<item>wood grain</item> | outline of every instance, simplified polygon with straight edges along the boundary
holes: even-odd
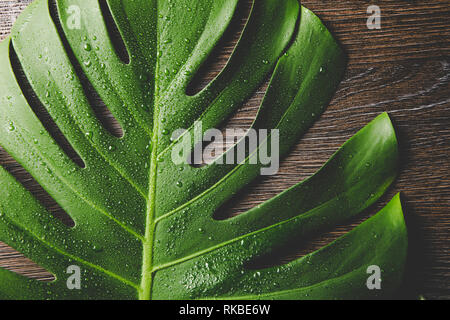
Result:
[[[388,111],[397,131],[401,150],[402,164],[400,175],[396,183],[378,203],[357,218],[301,245],[296,244],[277,255],[280,262],[310,252],[329,242],[352,228],[384,206],[395,193],[402,191],[410,241],[409,258],[405,283],[397,298],[416,298],[419,294],[429,299],[450,299],[450,291],[450,103],[450,32],[448,26],[450,19],[450,1],[339,1],[331,6],[329,1],[305,0],[303,4],[320,16],[346,50],[350,61],[345,77],[328,109],[282,163],[279,173],[275,176],[260,178],[220,210],[226,216],[241,212],[275,195],[286,188],[310,176],[336,151],[338,147],[381,112]],[[242,3],[242,13],[236,20],[233,27],[212,56],[193,86],[193,91],[205,85],[221,70],[233,48],[248,10],[248,0]],[[47,281],[51,276],[6,245],[0,244],[0,265],[25,275]],[[226,127],[249,128],[267,86],[263,84],[254,95],[227,123]],[[7,35],[11,26],[11,16],[16,16],[30,1],[0,1],[0,39]],[[25,183],[50,210],[58,214],[58,207],[25,172],[19,172]],[[378,4],[382,11],[382,28],[378,30],[368,30],[366,9],[371,4]],[[0,151],[0,163],[14,170],[15,162]]]

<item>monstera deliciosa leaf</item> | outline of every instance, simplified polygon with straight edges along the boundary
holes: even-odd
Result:
[[[248,264],[256,258],[271,254],[294,240],[309,236],[359,213],[377,200],[396,178],[398,154],[396,137],[388,115],[382,114],[351,138],[315,175],[245,213],[226,220],[214,220],[216,210],[260,174],[261,165],[250,164],[248,159],[240,163],[223,165],[218,161],[204,166],[176,165],[171,159],[171,152],[181,141],[168,134],[180,128],[188,128],[185,134],[192,134],[195,121],[202,121],[203,130],[220,126],[226,118],[249,98],[267,76],[271,75],[269,87],[253,125],[257,129],[279,129],[281,155],[285,155],[323,111],[337,88],[345,68],[344,54],[329,32],[312,12],[300,6],[297,0],[255,0],[248,20],[236,48],[221,73],[200,92],[188,96],[186,89],[202,64],[209,56],[232,20],[239,0],[137,0],[133,1],[37,0],[19,17],[11,36],[0,44],[0,145],[21,164],[73,219],[76,226],[68,227],[52,216],[10,173],[0,166],[0,239],[54,274],[56,279],[51,282],[39,282],[0,268],[0,298],[19,299],[294,299],[370,298],[389,293],[400,283],[407,246],[406,233],[400,201],[398,195],[380,212],[346,235],[318,251],[281,265],[254,270]],[[64,152],[34,112],[18,74],[22,74],[33,92],[85,165],[80,167]],[[124,134],[117,138],[106,129],[93,111],[87,85],[92,87],[120,124]],[[382,290],[369,290],[366,285],[367,269],[371,264],[381,267]],[[81,289],[69,290],[67,268],[74,265],[81,269]],[[120,33],[126,52],[121,54],[115,44],[107,18],[111,19]],[[271,139],[267,139],[259,145],[270,148]]]

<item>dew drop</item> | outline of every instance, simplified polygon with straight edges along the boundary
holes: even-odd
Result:
[[[103,251],[103,248],[102,248],[98,246],[94,245],[92,248],[95,252],[99,252]]]

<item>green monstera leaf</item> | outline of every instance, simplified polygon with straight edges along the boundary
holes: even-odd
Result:
[[[0,144],[18,163],[22,165],[73,219],[75,226],[68,227],[52,216],[9,172],[0,166],[0,239],[56,275],[53,282],[39,282],[0,268],[0,299],[299,299],[370,298],[391,293],[400,283],[408,241],[398,195],[380,212],[343,237],[317,251],[282,265],[253,270],[249,264],[253,259],[275,252],[295,239],[312,235],[356,215],[376,201],[396,178],[398,155],[395,133],[387,114],[380,115],[341,147],[316,174],[247,212],[226,220],[214,220],[216,210],[260,174],[261,164],[251,164],[248,157],[240,163],[223,165],[219,161],[234,149],[207,165],[198,167],[172,162],[171,154],[194,129],[196,121],[201,121],[203,131],[219,126],[271,75],[269,87],[253,125],[257,129],[279,129],[279,153],[284,156],[325,109],[341,80],[345,67],[344,54],[329,32],[315,15],[294,0],[255,0],[248,20],[236,48],[221,73],[200,92],[188,96],[186,89],[202,64],[209,56],[232,20],[239,0],[176,0],[94,1],[76,0],[36,0],[18,19],[11,36],[0,44]],[[25,89],[25,81],[84,164],[78,166],[55,141],[35,112]],[[116,137],[108,131],[93,111],[89,88],[98,94],[122,127],[124,136]],[[369,290],[366,285],[367,267],[378,265],[382,271],[382,290]],[[70,290],[67,285],[68,267],[76,265],[81,269],[81,289]],[[113,39],[108,18],[117,26],[126,52],[121,52]],[[180,128],[188,128],[181,138],[171,139],[170,133]],[[271,138],[260,141],[259,148],[274,148]]]

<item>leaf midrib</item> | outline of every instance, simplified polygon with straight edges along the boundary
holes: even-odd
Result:
[[[149,191],[146,214],[146,227],[143,245],[143,252],[142,273],[141,284],[139,292],[139,300],[150,300],[152,292],[153,268],[153,248],[155,224],[155,214],[156,192],[157,157],[158,134],[159,128],[158,120],[159,118],[159,112],[157,94],[155,94],[155,116],[152,141],[153,148],[152,148],[150,165],[149,186]],[[155,71],[158,72],[158,66]]]
[[[138,289],[138,296],[140,300],[151,300],[152,296],[152,289],[153,275],[158,269],[153,266],[154,232],[159,219],[156,219],[155,213],[156,195],[157,161],[161,154],[163,154],[170,146],[166,148],[161,152],[158,152],[160,121],[160,110],[159,108],[160,104],[159,93],[160,89],[158,85],[159,76],[159,59],[156,57],[155,65],[154,98],[154,113],[151,143],[153,147],[151,152],[149,182],[148,187],[149,193],[147,198],[146,221],[146,228],[143,240],[141,279],[141,283]],[[159,36],[157,34],[156,39],[156,52],[159,52],[160,46]],[[170,83],[168,88],[170,88],[177,77],[182,68],[180,68],[174,79]],[[159,24],[157,18],[156,23],[156,29],[158,33]],[[156,9],[157,14],[159,13],[159,9],[157,6]]]
[[[153,270],[153,251],[155,224],[156,185],[157,166],[159,135],[159,119],[160,115],[159,104],[159,77],[159,59],[155,58],[155,63],[154,100],[154,113],[151,144],[152,148],[150,159],[149,178],[146,217],[146,228],[143,242],[141,276],[141,283],[138,292],[138,296],[139,300],[151,300],[152,296]],[[158,32],[159,26],[158,19],[156,19],[156,52],[159,52],[160,42]],[[158,3],[156,0],[156,13],[159,13]]]

